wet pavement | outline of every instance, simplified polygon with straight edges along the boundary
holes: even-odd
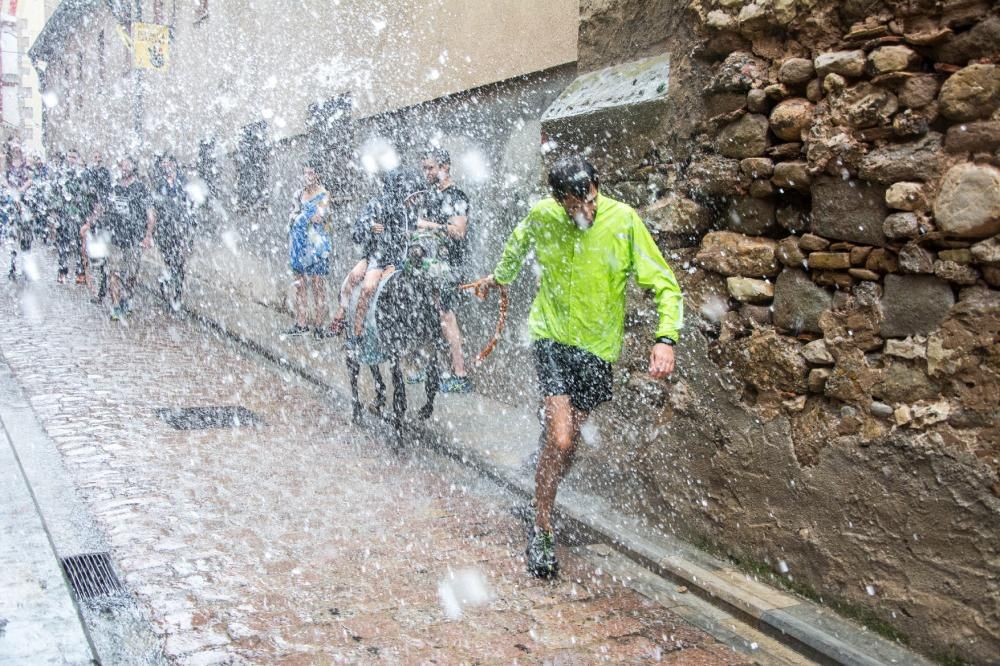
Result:
[[[381,442],[351,426],[321,393],[292,374],[244,355],[216,335],[143,301],[126,324],[115,323],[76,286],[57,286],[44,256],[40,282],[0,285],[0,350],[61,457],[80,496],[94,517],[127,584],[147,611],[167,658],[182,663],[573,663],[653,661],[682,664],[739,664],[752,662],[659,603],[637,593],[594,561],[562,548],[562,580],[550,584],[526,576],[523,563],[524,527],[510,515],[511,498],[467,470],[413,444],[401,455],[392,455]],[[261,417],[264,425],[178,431],[156,416],[158,408],[243,406]],[[480,603],[461,606],[463,597]]]

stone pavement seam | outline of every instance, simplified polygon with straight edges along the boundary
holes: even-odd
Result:
[[[747,619],[753,625],[806,654],[829,662],[851,666],[870,666],[874,664],[910,664],[915,666],[932,665],[929,660],[827,611],[810,601],[791,596],[772,588],[766,595],[769,599],[780,598],[782,608],[713,572],[729,568],[722,561],[699,551],[693,559],[694,548],[674,538],[659,534],[652,538],[626,526],[635,524],[635,520],[619,513],[597,497],[561,488],[556,510],[577,534],[590,534],[610,543],[626,556],[673,580],[682,582],[701,597]],[[236,305],[233,294],[221,295],[197,277],[188,276],[189,289],[183,304],[184,311],[193,318],[226,335],[254,352],[295,372],[312,383],[323,388],[340,404],[350,404],[343,387],[307,367],[318,363],[315,353],[297,359],[282,350],[276,339],[287,317],[260,303],[238,302],[239,319],[227,321],[212,304]],[[529,498],[533,487],[531,479],[512,468],[503,466],[441,430],[411,424],[412,432],[441,452],[475,469],[503,487]],[[152,272],[153,262],[147,260],[147,272]],[[474,396],[481,402],[491,401],[483,396]],[[823,617],[823,627],[812,620]],[[273,331],[273,336],[264,335],[265,329]],[[190,296],[196,290],[199,298]]]

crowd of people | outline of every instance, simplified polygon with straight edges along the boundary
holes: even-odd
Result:
[[[334,224],[331,218],[329,193],[322,187],[316,170],[310,166],[303,168],[302,189],[295,194],[289,228],[289,265],[295,277],[295,323],[286,333],[291,336],[310,334],[322,338],[347,333],[349,340],[361,339],[370,305],[381,283],[403,265],[408,247],[414,242],[427,246],[426,254],[436,262],[440,281],[438,296],[442,335],[449,352],[451,371],[444,376],[440,388],[443,392],[467,393],[473,388],[466,371],[461,335],[456,310],[460,300],[460,284],[467,276],[469,216],[469,197],[452,181],[450,153],[440,148],[431,148],[422,155],[419,169],[400,167],[382,175],[382,191],[363,206],[352,227],[351,238],[360,255],[343,282],[332,321],[327,325],[326,281],[330,272],[331,234]],[[350,322],[347,316],[356,291],[357,295]]]
[[[88,289],[95,304],[108,301],[110,318],[120,321],[130,313],[132,298],[138,277],[142,253],[156,244],[167,268],[159,280],[163,296],[175,308],[179,307],[186,261],[190,253],[195,227],[194,203],[173,155],[157,155],[146,177],[141,176],[132,158],[120,158],[114,174],[105,166],[100,152],[96,151],[86,163],[76,149],[70,149],[47,162],[37,158],[29,160],[19,145],[13,142],[6,145],[4,182],[0,184],[0,239],[9,239],[11,248],[8,278],[16,281],[25,274],[24,261],[35,243],[54,244],[58,256],[56,280],[59,284],[75,283]]]

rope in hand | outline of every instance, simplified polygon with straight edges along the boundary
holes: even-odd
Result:
[[[491,339],[483,349],[476,357],[474,363],[478,366],[493,352],[500,339],[505,326],[507,316],[509,300],[508,295],[508,288],[504,285],[494,285],[500,294],[498,321],[496,325],[494,334]],[[468,289],[473,290],[474,295],[481,300],[484,300],[489,293],[494,287],[481,284],[482,280],[461,286],[460,289]]]

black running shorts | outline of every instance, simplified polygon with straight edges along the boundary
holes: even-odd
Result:
[[[612,398],[613,382],[612,364],[591,353],[579,348],[566,345],[546,339],[533,342],[533,352],[542,396],[568,395],[573,408],[581,411],[590,412],[598,405]]]

